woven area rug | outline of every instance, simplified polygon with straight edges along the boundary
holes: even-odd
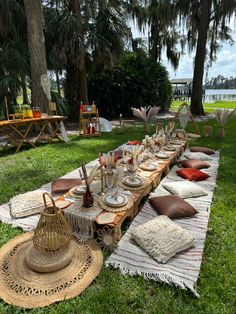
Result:
[[[21,218],[15,218],[11,216],[9,203],[7,203],[0,206],[0,219],[3,223],[10,224],[15,227],[19,227],[23,229],[25,231],[30,231],[34,229],[37,225],[39,219],[39,215],[35,215],[27,217]],[[75,170],[69,173],[62,177],[63,178],[79,178],[79,169],[75,169]],[[86,166],[88,172],[99,162],[96,160],[89,162]],[[43,189],[51,193],[51,183],[47,183],[39,188],[39,189]]]
[[[199,213],[193,217],[182,218],[173,220],[178,224],[190,232],[196,238],[196,246],[186,251],[181,252],[171,259],[165,264],[159,264],[149,255],[134,242],[131,238],[131,230],[144,223],[158,216],[148,201],[147,201],[138,215],[136,216],[127,232],[120,241],[114,253],[106,260],[106,266],[112,266],[119,269],[122,274],[137,275],[144,276],[145,279],[151,279],[158,282],[162,282],[179,287],[183,289],[190,289],[196,296],[200,296],[195,289],[195,285],[199,275],[207,230],[213,193],[216,183],[216,179],[219,162],[219,152],[216,153],[209,162],[212,167],[202,170],[211,176],[208,180],[196,183],[200,186],[209,194],[207,196],[185,199],[197,209]],[[184,180],[177,176],[175,172],[179,167],[175,166],[168,175],[164,178],[151,196],[156,196],[169,195],[169,192],[162,187],[162,183],[173,181],[179,181]]]

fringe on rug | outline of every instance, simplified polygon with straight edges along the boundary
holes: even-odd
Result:
[[[185,281],[180,280],[174,276],[170,276],[164,273],[149,273],[145,272],[133,271],[123,266],[119,263],[113,262],[106,262],[106,267],[107,267],[111,266],[120,270],[123,275],[137,276],[135,275],[143,276],[145,280],[153,280],[157,282],[164,282],[170,285],[173,285],[182,289],[185,290],[189,289],[195,296],[199,298],[200,296],[196,290],[195,291],[194,286],[189,283]]]
[[[93,238],[94,234],[94,220],[92,217],[91,219],[87,217],[79,217],[70,212],[66,212],[65,215],[67,219],[71,226],[75,236],[82,239],[86,239]]]

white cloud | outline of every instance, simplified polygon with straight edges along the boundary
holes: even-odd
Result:
[[[217,59],[212,65],[208,72],[208,78],[214,77],[221,74],[226,77],[230,77],[231,76],[236,77],[236,44],[232,46],[227,43],[223,43],[221,48],[218,52]],[[194,53],[190,54],[192,55],[186,54],[181,56],[179,66],[177,70],[175,71],[164,55],[162,64],[165,65],[169,73],[170,78],[189,78],[193,77],[194,64]],[[148,34],[141,34],[134,25],[132,22],[131,26],[134,37],[141,37],[145,38]],[[232,37],[236,42],[236,23],[232,18],[230,25],[232,32]]]

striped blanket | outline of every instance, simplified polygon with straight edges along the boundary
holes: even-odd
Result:
[[[205,196],[194,198],[184,199],[196,208],[200,212],[193,217],[189,217],[173,220],[178,224],[190,232],[196,238],[196,246],[185,251],[181,252],[171,259],[165,264],[159,264],[147,253],[136,244],[131,238],[131,231],[138,226],[158,216],[148,201],[145,204],[140,212],[133,221],[130,227],[120,241],[114,253],[106,260],[106,266],[112,266],[120,269],[122,274],[137,275],[144,276],[145,279],[149,279],[174,285],[183,289],[190,289],[196,296],[200,296],[195,289],[195,285],[197,281],[200,270],[208,224],[213,193],[216,183],[216,178],[218,169],[219,153],[217,151],[210,161],[211,167],[203,170],[212,177],[204,181],[196,183],[203,188],[208,194]],[[173,181],[178,181],[185,180],[176,175],[177,166],[175,166],[168,175],[164,178],[151,196],[158,196],[169,195],[169,192],[162,187],[162,183]]]
[[[37,225],[39,218],[40,215],[38,214],[26,217],[20,218],[15,218],[11,216],[10,209],[10,205],[11,204],[7,203],[6,204],[0,205],[0,219],[3,223],[10,224],[15,227],[19,227],[21,228],[25,231],[30,231],[34,229]],[[63,178],[79,178],[79,168],[78,168],[69,173],[62,177]],[[86,164],[86,167],[89,174],[90,170],[94,167],[94,165],[98,164],[98,160],[96,159]],[[51,182],[40,187],[40,189],[43,189],[51,193]]]

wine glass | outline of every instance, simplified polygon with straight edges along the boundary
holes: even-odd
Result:
[[[130,158],[127,163],[127,168],[131,175],[130,175],[132,182],[134,179],[134,175],[138,167],[137,161],[135,160],[133,159],[135,158]]]
[[[106,181],[106,185],[108,189],[109,192],[112,188],[114,184],[114,173],[112,169],[108,169],[105,174]]]
[[[116,169],[116,174],[117,178],[116,183],[120,181],[120,178],[121,180],[124,174],[124,168],[121,164],[121,166],[118,166]]]

